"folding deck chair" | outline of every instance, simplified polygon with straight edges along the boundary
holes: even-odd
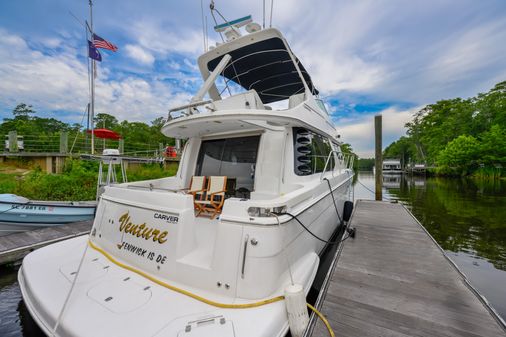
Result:
[[[198,199],[203,199],[203,197],[205,193],[205,187],[206,177],[204,176],[192,176],[189,188],[183,189],[180,191],[193,195],[194,201]]]
[[[220,214],[224,203],[225,197],[227,178],[226,176],[210,176],[208,179],[208,185],[205,196],[202,200],[194,199],[195,208],[197,209],[197,217],[202,213],[206,213],[210,214],[212,220],[218,214]]]

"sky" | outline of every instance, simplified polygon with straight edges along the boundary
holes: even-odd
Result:
[[[506,2],[502,0],[339,0],[274,0],[271,25],[281,30],[310,75],[329,107],[342,140],[349,143],[360,157],[372,157],[374,152],[373,116],[380,113],[383,117],[383,147],[405,134],[404,124],[422,107],[442,99],[473,96],[480,92],[486,92],[495,84],[506,79]],[[166,117],[168,108],[187,103],[202,83],[195,59],[203,52],[201,0],[174,1],[160,0],[95,0],[93,8],[94,31],[119,47],[118,53],[103,51],[96,84],[96,113],[108,113],[120,120],[149,122],[160,116]],[[89,98],[84,20],[89,18],[88,0],[0,0],[0,118],[9,118],[14,107],[21,102],[33,105],[39,116],[52,117],[71,123],[80,123]],[[262,1],[240,0],[215,0],[215,5],[228,21],[251,14],[256,22],[262,23]],[[211,43],[218,38],[212,31],[212,21],[206,0],[204,6]],[[266,0],[268,24],[270,17],[270,1]]]

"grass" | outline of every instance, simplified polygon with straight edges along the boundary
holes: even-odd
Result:
[[[85,200],[94,200],[96,195],[96,188],[98,172],[98,162],[85,161],[79,160],[67,160],[61,174],[48,174],[37,168],[30,171],[25,170],[21,173],[17,171],[13,173],[4,167],[0,167],[0,193],[13,193],[30,199],[39,200],[66,200],[70,201]],[[178,166],[170,166],[165,169],[158,164],[143,164],[139,166],[133,166],[127,170],[128,181],[133,181],[146,180],[167,177],[175,174]],[[2,173],[7,171],[11,173]]]
[[[486,179],[504,179],[506,176],[506,172],[503,168],[489,167],[481,167],[472,174],[473,178]]]

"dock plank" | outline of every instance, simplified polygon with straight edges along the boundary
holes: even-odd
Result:
[[[85,221],[57,226],[47,227],[35,230],[18,233],[2,236],[0,236],[0,265],[18,261],[30,252],[36,249],[55,242],[74,237],[87,234],[90,232],[92,225],[92,220]]]
[[[328,286],[321,309],[322,313],[327,317],[337,336],[357,337],[376,336],[406,337],[410,336],[473,337],[493,337],[506,336],[506,331],[497,318],[472,290],[467,284],[464,276],[448,261],[443,252],[405,207],[399,204],[361,200],[357,202],[355,211],[350,224],[358,230],[356,238],[345,241]],[[313,337],[327,337],[328,333],[322,323],[318,320],[312,333]]]

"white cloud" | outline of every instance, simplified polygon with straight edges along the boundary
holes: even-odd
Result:
[[[125,50],[128,56],[140,63],[148,65],[152,65],[154,63],[155,59],[153,55],[147,51],[146,50],[146,49],[136,45],[127,44],[125,47]]]
[[[337,129],[341,136],[341,140],[351,144],[356,153],[363,158],[369,158],[374,156],[374,140],[375,136],[374,123],[374,116],[377,114],[368,114],[342,118],[336,121]],[[393,141],[404,135],[405,131],[404,127],[405,123],[411,120],[414,113],[421,108],[418,107],[406,110],[398,109],[394,107],[390,107],[379,112],[382,116],[382,128],[383,134],[382,141],[383,149]]]
[[[174,28],[167,24],[163,24],[151,19],[149,20],[141,20],[134,24],[130,29],[130,33],[135,39],[140,46],[158,56],[165,57],[170,53],[174,52],[191,54],[195,56],[203,52],[203,38],[201,30],[191,29],[186,29],[182,27]]]
[[[19,101],[34,105],[35,109],[44,111],[59,110],[70,112],[82,112],[88,101],[88,90],[87,67],[83,60],[78,60],[78,50],[67,48],[63,51],[49,55],[31,49],[23,38],[4,30],[0,30],[2,37],[0,45],[0,100],[3,104],[14,107]],[[178,91],[163,81],[149,81],[133,76],[128,76],[119,80],[109,78],[111,71],[100,63],[96,85],[96,113],[104,112],[112,114],[122,121],[124,119],[147,122],[159,116],[165,116],[169,107],[176,105],[180,105],[189,100],[190,95],[184,92]],[[55,119],[61,117],[52,115]]]

